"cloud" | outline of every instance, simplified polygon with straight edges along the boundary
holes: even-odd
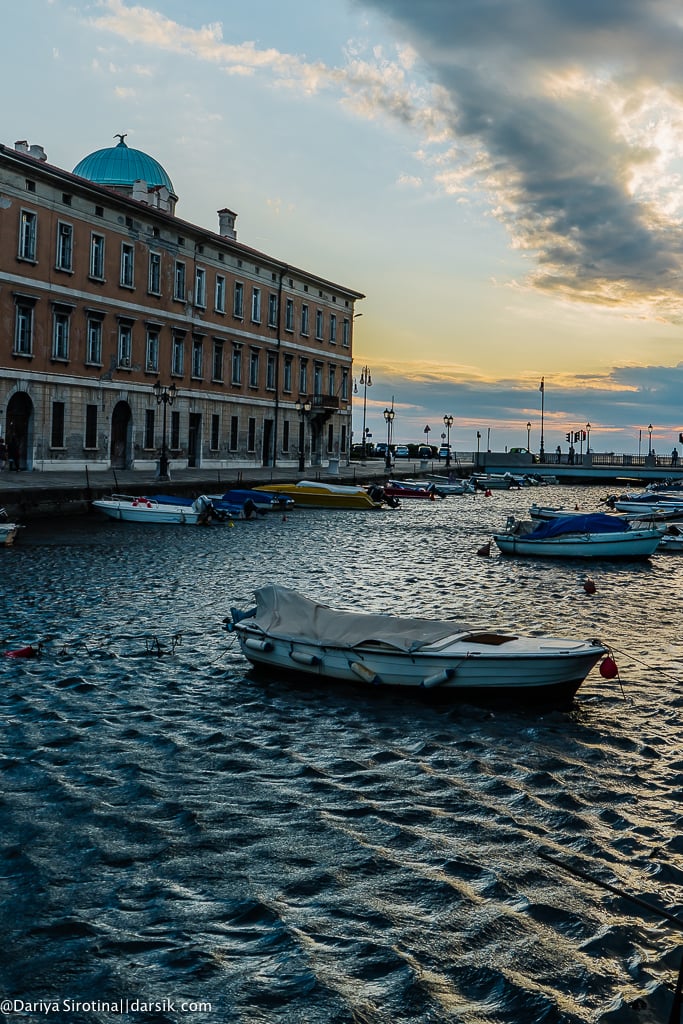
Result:
[[[683,30],[679,6],[672,0],[647,5],[631,0],[568,3],[564,0],[459,0],[454,4],[433,0],[362,0],[362,7],[375,9],[390,18],[396,34],[409,41],[449,98],[451,115],[442,103],[455,142],[441,161],[438,179],[446,190],[458,195],[475,185],[488,193],[494,214],[507,225],[513,245],[531,258],[534,268],[528,279],[533,288],[601,304],[643,303],[666,318],[680,318],[683,269],[683,191],[677,167],[683,154],[683,68],[680,58]]]

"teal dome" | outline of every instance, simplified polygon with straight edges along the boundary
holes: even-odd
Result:
[[[73,173],[98,184],[115,188],[131,189],[135,181],[144,180],[149,187],[165,186],[174,197],[175,193],[171,179],[159,162],[140,150],[129,148],[124,141],[125,136],[119,135],[120,141],[116,146],[96,151],[82,159],[74,169]]]

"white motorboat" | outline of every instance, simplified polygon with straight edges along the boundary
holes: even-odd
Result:
[[[111,519],[142,523],[182,524],[195,525],[210,521],[212,508],[210,498],[201,496],[193,501],[191,505],[169,503],[143,496],[131,496],[114,494],[109,497],[93,501],[92,505]]]
[[[539,557],[593,559],[642,559],[650,557],[658,547],[662,535],[661,528],[634,529],[625,519],[600,513],[561,517],[539,522],[517,520],[513,517],[509,518],[504,532],[494,534],[493,538],[501,553],[508,555]]]
[[[270,585],[256,591],[256,606],[246,611],[232,609],[225,628],[237,635],[244,655],[255,667],[325,680],[445,692],[454,699],[481,701],[503,700],[519,704],[569,703],[593,667],[609,651],[600,641],[554,637],[528,637],[498,630],[470,628],[458,621],[417,619],[335,610],[304,597],[289,589]]]
[[[434,484],[439,492],[446,496],[474,493],[476,489],[473,483],[468,479],[452,479],[448,476],[434,474],[425,478],[428,484]]]
[[[519,488],[520,484],[511,473],[507,472],[503,474],[472,474],[471,479],[477,489],[482,490],[508,490],[512,488]]]

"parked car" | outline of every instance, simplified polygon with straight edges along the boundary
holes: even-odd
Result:
[[[394,450],[394,456],[398,458],[410,458],[410,453],[408,445],[397,445]]]
[[[444,444],[439,448],[438,453],[438,458],[440,459],[448,457],[450,454],[450,445]]]
[[[374,451],[376,455],[380,455],[385,458],[387,451],[387,444],[381,442],[374,445]]]
[[[429,459],[433,458],[433,451],[431,446],[421,445],[418,448],[418,458],[423,459]]]

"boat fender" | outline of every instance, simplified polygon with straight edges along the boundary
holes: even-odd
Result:
[[[432,688],[443,684],[451,680],[456,674],[454,668],[447,668],[439,672],[434,674],[423,679],[421,685],[426,688]]]
[[[586,594],[596,594],[596,586],[593,580],[589,578],[587,578],[584,583],[584,590]]]
[[[271,641],[267,640],[261,640],[251,637],[247,637],[244,642],[245,647],[255,651],[268,652],[273,650],[273,645]]]
[[[306,652],[293,650],[289,652],[290,658],[294,661],[301,664],[310,666],[319,665],[321,660],[319,656]]]
[[[376,683],[380,681],[378,674],[370,667],[360,662],[352,662],[350,665],[350,669],[361,679],[365,682],[372,683]]]
[[[143,506],[148,508],[152,508],[152,503],[147,497],[141,497],[136,499],[132,502],[132,506],[135,507]]]
[[[490,497],[492,496],[492,492],[490,489],[486,489],[485,491],[485,495],[486,497]]]
[[[608,656],[601,661],[599,669],[601,676],[606,679],[611,680],[618,677],[619,673],[618,667],[614,659]]]

